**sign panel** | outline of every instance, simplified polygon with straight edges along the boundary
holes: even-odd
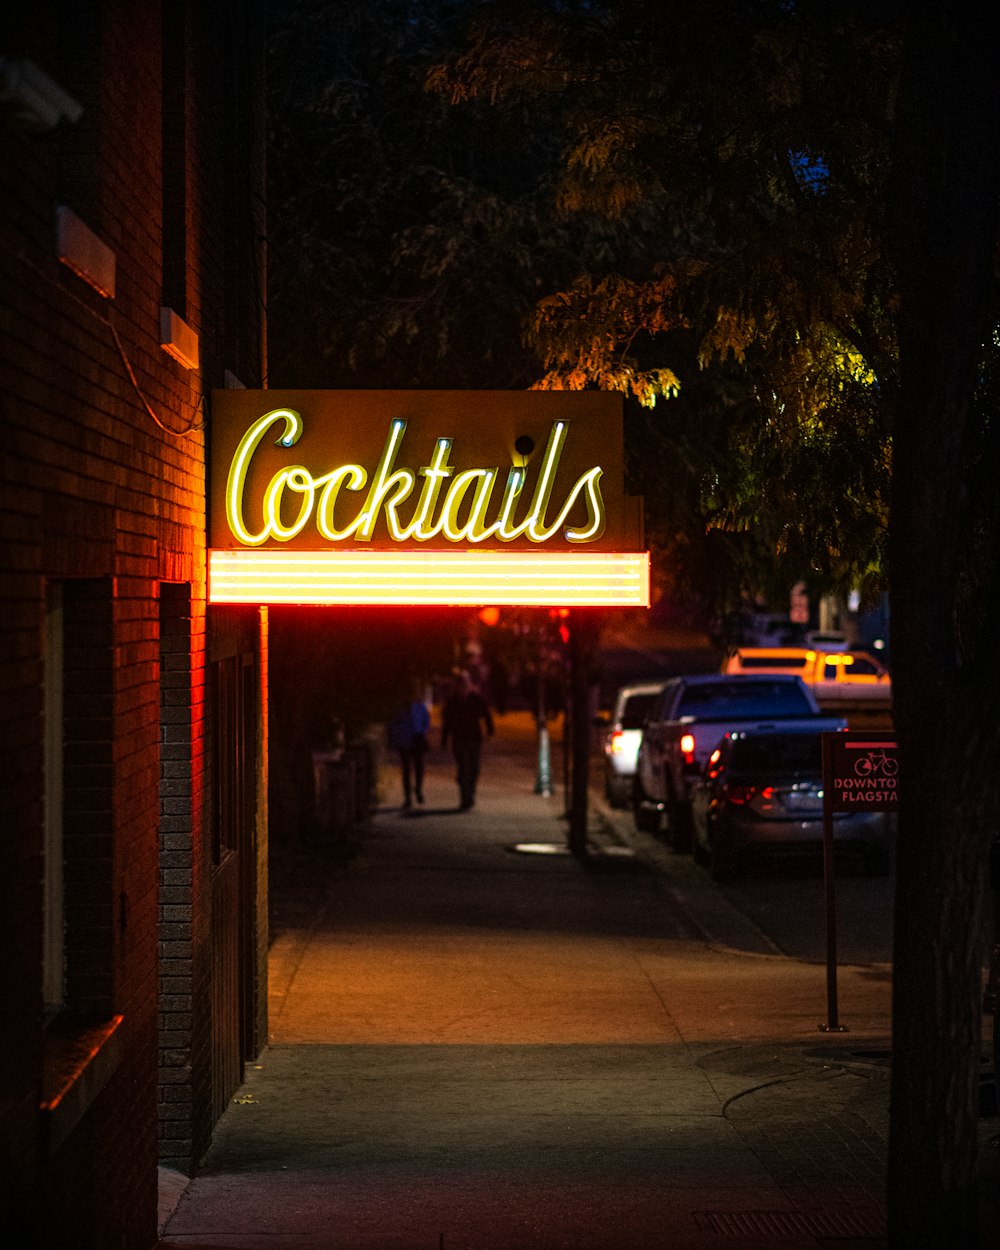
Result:
[[[824,826],[823,849],[826,923],[827,1022],[819,1027],[824,1031],[847,1031],[839,1022],[837,984],[837,953],[836,896],[834,862],[834,813],[865,811],[892,812],[897,810],[896,781],[898,769],[896,738],[890,733],[848,731],[822,734],[822,760],[824,791]]]
[[[268,391],[227,390],[212,393],[209,516],[209,592],[211,602],[561,604],[635,606],[648,604],[648,557],[642,549],[641,501],[624,495],[621,397],[598,392]]]
[[[895,735],[866,732],[824,733],[824,778],[825,800],[831,811],[837,812],[865,810],[897,811],[896,781],[898,769]]]

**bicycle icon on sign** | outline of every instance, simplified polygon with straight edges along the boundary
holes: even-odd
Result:
[[[854,765],[855,774],[862,777],[877,775],[893,777],[897,774],[898,764],[895,756],[881,749],[870,749],[856,759]]]

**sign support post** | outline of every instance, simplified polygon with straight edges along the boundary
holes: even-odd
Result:
[[[551,760],[550,737],[544,708],[540,707],[537,716],[537,767],[534,793],[546,797],[551,797],[553,793],[551,774]]]
[[[591,724],[589,713],[589,698],[588,669],[592,653],[595,626],[593,621],[574,609],[569,620],[570,696],[572,765],[571,776],[569,822],[569,846],[572,853],[583,862],[587,859],[589,767]]]

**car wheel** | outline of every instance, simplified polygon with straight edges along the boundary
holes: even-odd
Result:
[[[609,805],[615,809],[623,809],[629,806],[630,787],[622,782],[621,778],[608,773],[605,778],[605,797]]]
[[[667,812],[667,832],[672,851],[679,853],[690,853],[693,846],[693,822],[690,806],[682,802],[668,789]]]
[[[637,830],[642,832],[654,834],[659,832],[661,818],[660,813],[655,807],[647,804],[634,807],[633,812],[634,823]]]
[[[636,829],[641,832],[650,833],[658,833],[660,827],[661,815],[659,810],[645,795],[637,779],[633,791],[632,807],[633,821]]]

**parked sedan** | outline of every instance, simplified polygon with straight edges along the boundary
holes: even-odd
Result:
[[[617,808],[628,807],[632,792],[637,756],[645,721],[655,704],[664,682],[627,685],[619,690],[603,743],[605,795],[612,806]]]
[[[821,733],[845,729],[847,723],[841,718],[825,718],[778,731],[763,729],[727,734],[694,784],[691,796],[695,858],[707,865],[714,879],[721,880],[737,875],[751,857],[819,849],[823,838],[823,791]],[[833,814],[834,847],[859,854],[868,872],[885,873],[891,861],[891,831],[886,814],[865,811]]]

